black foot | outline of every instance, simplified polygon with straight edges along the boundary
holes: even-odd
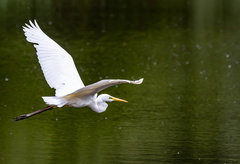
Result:
[[[26,119],[35,115],[46,111],[49,110],[56,108],[56,106],[46,106],[46,107],[41,109],[28,114],[21,115],[15,118],[13,121],[17,121],[21,120]]]
[[[15,117],[13,121],[17,121],[22,120],[28,118],[29,118],[26,114],[25,115],[21,115],[17,117]]]

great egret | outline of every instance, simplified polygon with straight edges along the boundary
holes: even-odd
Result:
[[[55,89],[55,96],[47,97],[42,97],[45,102],[48,106],[44,108],[34,112],[16,117],[14,120],[16,121],[28,118],[32,116],[54,108],[59,107],[67,106],[76,108],[88,106],[94,111],[99,113],[103,112],[107,109],[108,105],[106,102],[118,101],[123,102],[127,102],[126,100],[120,99],[107,94],[102,94],[97,96],[98,92],[115,85],[125,83],[138,84],[142,84],[143,78],[135,81],[115,79],[102,80],[93,84],[86,86],[85,87],[79,75],[72,58],[65,50],[49,37],[42,31],[36,21],[35,19],[33,24],[30,20],[23,28],[24,33],[28,42],[35,43],[34,46],[37,51],[37,55],[40,65],[46,80],[50,87]]]

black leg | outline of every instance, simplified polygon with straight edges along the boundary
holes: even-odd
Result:
[[[13,121],[17,121],[29,118],[35,115],[39,114],[48,110],[50,110],[54,108],[56,108],[56,106],[47,106],[43,108],[34,112],[27,114],[21,115],[15,118]]]

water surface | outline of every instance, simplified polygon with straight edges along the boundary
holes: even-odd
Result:
[[[1,92],[0,129],[1,138],[0,147],[0,163],[173,163],[239,163],[240,134],[239,130],[240,120],[239,102],[240,94],[240,77],[239,16],[238,12],[240,3],[233,0],[228,1],[184,0],[175,2],[155,0],[149,1],[91,1],[87,0],[80,1],[1,1],[0,12],[0,68],[1,72],[0,77]],[[139,86],[135,85],[125,84],[110,88],[102,92],[128,100],[130,103],[110,103],[106,112],[99,114],[92,111],[88,108],[77,109],[69,108],[56,109],[19,122],[12,122],[13,117],[39,109],[45,105],[40,96],[54,96],[54,90],[50,89],[44,78],[37,60],[33,46],[26,41],[21,28],[30,19],[36,19],[43,31],[56,41],[73,56],[77,68],[83,81],[87,85],[106,78],[137,79],[144,77],[144,83]]]

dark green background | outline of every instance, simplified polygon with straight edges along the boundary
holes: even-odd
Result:
[[[0,103],[0,163],[21,163],[25,164],[44,163],[171,163],[239,163],[240,141],[240,75],[240,40],[240,1],[236,0],[107,0],[14,0],[5,1],[0,0],[0,84],[1,88]],[[50,89],[44,78],[37,60],[33,46],[26,41],[22,29],[23,24],[35,18],[44,32],[57,42],[73,56],[77,68],[85,85],[90,84],[105,78],[137,79],[144,77],[144,82],[140,86],[125,84],[110,88],[103,92],[128,100],[130,103],[110,103],[106,112],[99,114],[92,111],[88,108],[73,109],[69,108],[56,109],[19,122],[12,122],[13,117],[39,109],[45,106],[40,96],[49,96],[54,95],[54,90]]]

